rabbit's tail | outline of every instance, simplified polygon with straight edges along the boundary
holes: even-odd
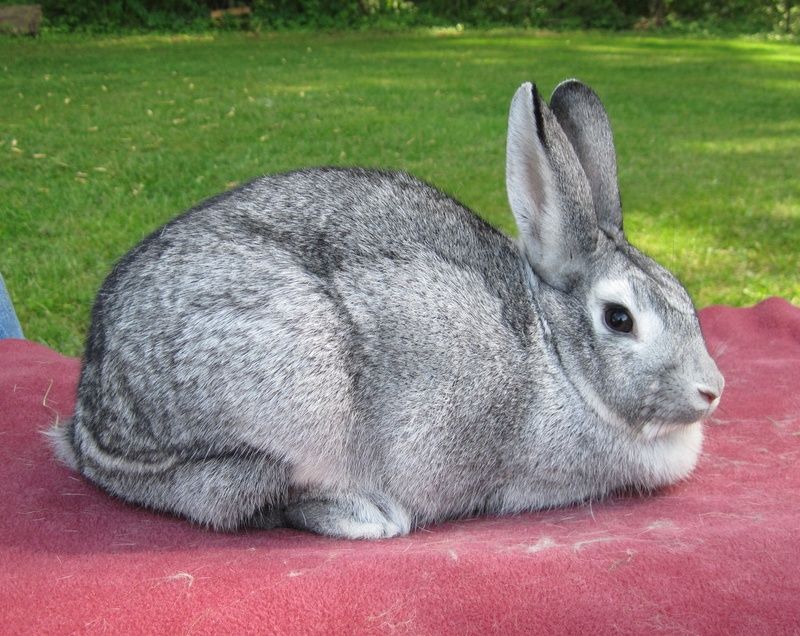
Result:
[[[70,419],[65,422],[57,423],[47,430],[43,431],[55,453],[58,460],[74,470],[78,470],[78,460],[72,443],[73,427],[73,420]]]

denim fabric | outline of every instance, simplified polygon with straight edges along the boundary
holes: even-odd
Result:
[[[13,305],[4,283],[2,276],[0,274],[0,339],[5,338],[16,338],[20,339],[24,338],[21,327],[14,310]]]

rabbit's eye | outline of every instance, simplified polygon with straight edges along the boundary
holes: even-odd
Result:
[[[615,304],[611,304],[606,306],[604,313],[604,320],[609,329],[619,332],[628,333],[632,331],[634,323],[633,319],[629,311],[623,306]]]

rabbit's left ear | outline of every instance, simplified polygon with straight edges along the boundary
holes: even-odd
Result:
[[[590,88],[577,80],[571,79],[563,82],[556,87],[551,97],[550,104],[552,111],[573,147],[589,182],[598,223],[601,228],[609,234],[616,235],[621,233],[623,223],[617,175],[616,153],[610,123],[605,109],[596,93]]]
[[[589,258],[595,248],[598,230],[589,182],[571,144],[552,112],[540,98],[536,86],[526,82],[516,91],[510,108],[507,146],[506,181],[509,202],[517,224],[525,254],[536,274],[551,286],[567,291],[585,274]]]

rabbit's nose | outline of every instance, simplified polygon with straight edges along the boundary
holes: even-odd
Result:
[[[718,393],[712,389],[705,387],[698,387],[698,391],[701,396],[709,405],[716,401],[719,397]]]
[[[718,404],[724,388],[725,382],[724,378],[709,356],[708,360],[710,368],[694,382],[694,387],[697,392],[696,397],[692,400],[702,408],[709,409],[708,413],[715,409]]]

